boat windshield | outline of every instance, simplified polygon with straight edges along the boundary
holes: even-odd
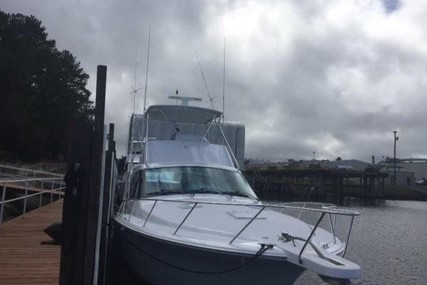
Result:
[[[239,196],[257,199],[256,195],[244,177],[240,172],[236,171],[204,167],[166,167],[162,168],[148,169],[137,171],[132,178],[130,198],[138,198],[162,195],[179,194],[224,194],[234,196]]]

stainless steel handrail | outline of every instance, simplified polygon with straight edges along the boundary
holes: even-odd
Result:
[[[30,173],[34,175],[37,174],[48,175],[52,176],[56,176],[56,178],[61,177],[61,179],[64,175],[62,174],[51,172],[46,171],[42,170],[29,169],[25,168],[21,168],[13,166],[2,164],[0,164],[0,169],[5,169],[23,172]]]
[[[233,241],[248,227],[261,213],[266,207],[262,207],[252,219],[239,231],[229,243],[230,244],[232,244]]]
[[[302,254],[305,249],[307,245],[310,241],[316,230],[326,213],[322,213],[319,218],[311,232],[309,236],[305,242],[300,252],[298,257],[299,259],[299,263],[301,264],[303,263],[302,258]]]
[[[61,192],[55,192],[51,190],[46,190],[42,191],[38,191],[37,193],[29,194],[25,195],[27,196],[23,196],[11,199],[5,200],[0,201],[0,204],[4,204],[20,200],[24,200],[23,199],[32,197],[40,195],[47,193],[53,193],[56,195],[60,195],[58,196],[65,195]],[[58,188],[58,191],[64,189],[62,188]],[[27,190],[30,191],[32,190]]]
[[[345,255],[347,250],[350,237],[352,226],[353,226],[354,216],[353,217],[352,215],[351,220],[347,236],[345,244],[345,246],[342,256],[343,258]]]
[[[155,205],[156,207],[157,201],[155,201],[146,219],[143,225],[144,228],[148,220],[152,213],[152,210],[153,212]]]
[[[196,203],[203,205],[223,205],[236,206],[257,208],[261,208],[284,209],[282,208],[288,209],[301,210],[314,212],[321,213],[327,213],[348,216],[358,216],[361,214],[357,211],[338,209],[332,209],[304,208],[290,205],[286,204],[282,205],[265,205],[258,203],[259,204],[249,203],[245,204],[239,203],[221,202],[199,201]],[[196,202],[189,200],[176,200],[153,198],[130,198],[128,199],[124,199],[123,202],[138,200],[141,201],[147,201],[170,202],[181,203],[185,202],[192,203]]]
[[[328,214],[329,219],[332,233],[333,234],[334,244],[336,244],[336,235],[335,231],[336,221],[336,215],[334,215],[334,221],[333,223],[331,214]]]
[[[63,184],[63,178],[53,177],[49,177],[45,178],[30,178],[20,179],[16,179],[0,180],[0,184],[18,183],[25,182],[45,181],[59,181],[61,182],[56,182],[56,184]]]
[[[343,210],[330,207],[314,208],[307,208],[305,203],[302,207],[286,205],[272,205],[252,204],[244,204],[236,203],[200,201],[197,202],[184,200],[177,200],[149,198],[142,198],[140,199],[128,199],[123,201],[122,208],[122,214],[124,214],[125,209],[124,205],[128,202],[132,202],[131,216],[134,210],[135,202],[140,201],[154,201],[149,213],[146,218],[143,226],[144,228],[147,222],[158,202],[179,203],[187,202],[194,204],[175,230],[173,234],[175,235],[198,205],[218,205],[239,206],[244,207],[259,208],[259,210],[240,230],[231,240],[228,244],[232,244],[244,230],[248,228],[253,222],[266,208],[281,209],[281,213],[285,209],[301,210],[298,216],[300,216],[302,211],[308,211],[320,213],[320,215],[314,227],[310,227],[311,229],[309,236],[305,241],[301,250],[298,256],[300,264],[303,264],[302,255],[308,244],[312,245],[311,238],[314,236],[317,229],[326,214],[328,215],[335,245],[336,243],[336,235],[335,231],[336,223],[336,215],[342,215],[351,217],[351,220],[344,246],[342,257],[344,257],[347,250],[351,231],[353,225],[354,217],[360,215],[357,211]],[[333,223],[331,215],[334,215],[334,221]],[[316,253],[317,249],[315,249]]]
[[[175,235],[187,219],[193,211],[197,205],[199,203],[197,202],[195,203],[194,204],[191,209],[187,214],[180,224],[176,229],[174,233],[173,234]]]
[[[39,208],[41,207],[41,202],[43,194],[50,193],[50,203],[53,203],[53,194],[60,196],[64,195],[60,191],[65,189],[63,178],[56,178],[40,178],[24,179],[0,180],[0,184],[2,187],[2,192],[0,204],[0,225],[3,221],[4,208],[5,204],[20,200],[24,200],[24,202],[22,214],[25,214],[27,209],[27,199],[35,196],[40,195]],[[25,193],[23,196],[6,200],[6,195],[8,184],[21,183],[23,182],[26,183],[24,186]],[[43,190],[45,181],[51,181],[51,189],[47,190]],[[31,189],[27,182],[33,182],[32,188],[41,188],[39,189]],[[40,187],[35,187],[35,182],[42,182]],[[55,183],[61,185],[60,187],[54,188]],[[27,192],[38,192],[30,194]],[[14,188],[11,185],[10,188]]]

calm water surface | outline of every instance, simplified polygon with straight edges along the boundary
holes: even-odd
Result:
[[[362,269],[362,278],[355,280],[350,284],[377,285],[405,285],[427,285],[427,202],[405,201],[387,201],[382,205],[371,207],[349,207],[347,208],[358,211],[362,214],[355,219],[348,251],[345,257],[360,265]],[[306,271],[295,284],[302,285],[326,284],[317,275]]]

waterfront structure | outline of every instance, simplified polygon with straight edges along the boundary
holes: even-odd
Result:
[[[398,164],[401,169],[405,171],[410,171],[414,173],[414,177],[415,181],[417,181],[427,177],[427,159],[419,158],[410,158],[408,159],[400,159]]]
[[[345,197],[356,197],[366,200],[384,197],[384,191],[385,179],[389,174],[382,173],[372,164],[357,160],[339,160],[335,161],[323,160],[305,160],[297,161],[291,160],[286,162],[256,164],[248,162],[245,172],[247,178],[256,192],[262,199],[273,200],[282,200],[295,199],[318,201],[327,201],[339,204],[343,203]]]
[[[404,159],[397,159],[396,164],[396,185],[414,185],[417,181],[421,181],[427,179],[427,159],[419,158],[408,158]],[[382,172],[389,174],[389,178],[385,182],[390,185],[393,181],[391,177],[394,173],[394,163],[389,158],[384,161],[377,164],[380,166]]]

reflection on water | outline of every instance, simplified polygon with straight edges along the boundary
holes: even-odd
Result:
[[[427,284],[427,202],[405,201],[386,201],[383,205],[372,207],[346,207],[349,209],[358,211],[362,214],[355,219],[348,251],[345,257],[360,265],[362,269],[363,277],[350,284],[373,285],[385,284],[390,285],[423,285]],[[306,271],[295,284],[302,285],[326,284],[317,275]]]

